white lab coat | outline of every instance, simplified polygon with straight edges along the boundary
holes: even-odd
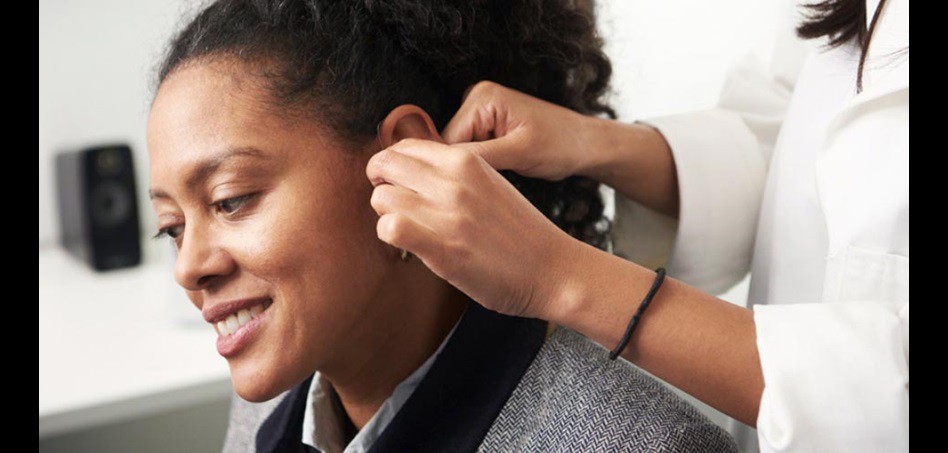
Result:
[[[678,222],[659,216],[618,195],[616,201],[615,252],[647,266],[657,266],[667,259],[668,274],[708,292],[720,294],[752,271],[748,304],[753,304],[758,346],[765,383],[755,435],[748,439],[763,451],[908,451],[909,266],[908,77],[908,45],[908,0],[889,0],[880,16],[865,65],[862,93],[854,94],[858,50],[852,45],[827,51],[814,41],[802,41],[792,33],[799,16],[789,9],[767,68],[750,59],[731,71],[718,106],[710,110],[641,120],[658,128],[671,145],[678,172],[681,208]],[[867,0],[868,21],[879,0]]]

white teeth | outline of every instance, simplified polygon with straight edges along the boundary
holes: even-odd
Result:
[[[233,315],[228,316],[225,321],[229,331],[232,335],[239,327],[239,323],[236,315],[232,314]]]
[[[240,310],[237,315],[238,321],[241,326],[245,324],[251,320],[252,319],[249,312],[245,309],[246,310]]]
[[[214,325],[219,335],[224,336],[228,336],[236,332],[239,328],[258,316],[264,311],[264,305],[257,305],[246,309],[241,310],[235,314],[230,315],[224,320],[218,322]]]

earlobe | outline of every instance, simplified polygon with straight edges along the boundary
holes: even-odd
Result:
[[[431,118],[423,109],[415,105],[407,104],[394,108],[380,124],[378,130],[378,138],[382,148],[386,148],[403,139],[414,138],[436,141],[440,143],[444,143]]]

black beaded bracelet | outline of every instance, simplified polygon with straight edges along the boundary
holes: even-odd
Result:
[[[649,291],[631,320],[618,346],[610,352],[609,359],[614,361],[626,347],[637,324],[640,317],[652,300],[663,282],[666,273],[664,268],[658,268],[656,271],[656,276]]]

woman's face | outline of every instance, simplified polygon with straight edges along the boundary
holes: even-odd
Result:
[[[167,78],[159,88],[151,110],[148,125],[151,194],[160,229],[167,229],[178,250],[173,276],[205,318],[219,330],[217,349],[228,360],[236,392],[245,399],[256,402],[268,399],[298,383],[315,370],[339,360],[352,333],[375,312],[367,310],[380,288],[393,278],[393,249],[376,239],[376,216],[369,204],[372,186],[364,175],[370,151],[343,151],[317,122],[289,115],[280,115],[268,104],[266,94],[238,64],[212,62],[186,65]]]

